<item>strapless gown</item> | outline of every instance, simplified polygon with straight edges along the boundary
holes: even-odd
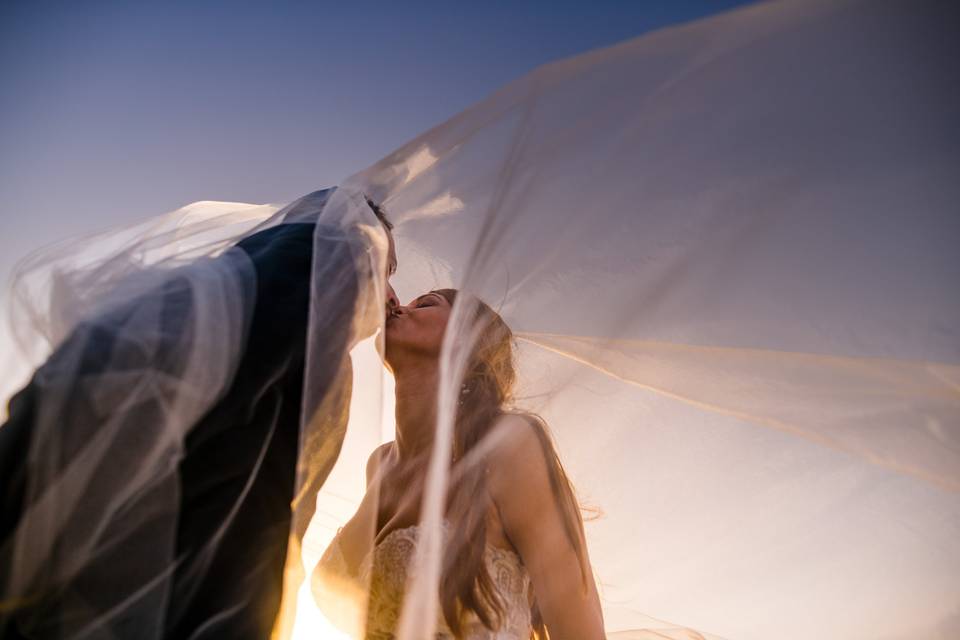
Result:
[[[369,640],[388,640],[394,638],[401,613],[408,566],[412,560],[417,543],[419,527],[415,525],[391,531],[364,559],[357,575],[350,574],[339,544],[339,534],[333,540],[321,559],[318,570],[322,574],[349,577],[358,584],[368,586],[367,624],[365,638]],[[518,555],[512,551],[487,544],[485,548],[484,561],[497,591],[505,605],[503,623],[497,631],[488,630],[472,612],[465,619],[462,638],[466,640],[528,640],[531,634],[530,577]],[[439,611],[435,635],[436,640],[453,640],[454,636]]]

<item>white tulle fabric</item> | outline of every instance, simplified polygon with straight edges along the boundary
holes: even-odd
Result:
[[[396,151],[338,188],[319,214],[329,224],[350,225],[364,219],[362,193],[382,202],[395,222],[400,268],[394,283],[404,301],[432,288],[453,286],[479,296],[499,310],[518,336],[519,407],[540,412],[556,436],[561,457],[584,503],[602,512],[585,527],[609,637],[893,639],[960,635],[960,385],[960,143],[956,13],[949,3],[832,1],[766,2],[542,67]],[[458,305],[445,341],[436,446],[396,631],[399,640],[435,637],[452,417],[469,332]],[[353,352],[353,394],[347,440],[317,505],[302,551],[309,568],[360,501],[365,457],[393,432],[390,384],[373,350],[363,344]],[[168,443],[227,382],[243,326],[229,282],[213,270],[193,282],[207,317],[236,318],[226,332],[199,332],[180,379],[184,408],[155,437]],[[236,239],[277,210],[198,202],[206,232]],[[313,510],[311,475],[324,446],[305,437],[297,502],[298,528]],[[183,243],[173,231],[153,249],[192,260],[213,254],[225,243]],[[373,276],[356,306],[359,325],[377,317],[384,284]],[[292,544],[284,634],[289,631],[302,549]],[[65,334],[59,305],[46,315],[50,344]],[[371,231],[366,263],[383,264],[383,237]],[[17,575],[29,576],[51,562],[45,556],[25,557]],[[176,455],[176,446],[146,444],[145,457]],[[73,282],[56,290],[55,300],[78,299]],[[122,432],[110,431],[106,441],[123,447]],[[207,215],[226,206],[233,213],[222,220]],[[37,521],[62,527],[50,513]],[[311,319],[323,313],[315,295]]]
[[[767,2],[542,67],[413,141],[346,183],[382,201],[395,219],[401,269],[394,284],[405,301],[430,288],[452,286],[475,293],[499,310],[519,337],[520,406],[542,413],[558,439],[561,456],[584,502],[603,512],[585,526],[608,631],[614,638],[699,633],[730,638],[904,638],[960,633],[960,476],[960,137],[954,11],[935,2]],[[439,578],[445,466],[436,465],[422,520],[418,553],[399,639],[429,638]],[[456,316],[447,347],[437,455],[446,456],[464,324]]]

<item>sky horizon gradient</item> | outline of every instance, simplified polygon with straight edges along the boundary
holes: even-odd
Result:
[[[493,3],[452,9],[439,3],[330,5],[202,2],[192,4],[9,2],[0,8],[0,113],[0,211],[4,220],[0,272],[5,283],[11,266],[24,253],[55,240],[161,214],[194,201],[285,202],[315,189],[331,186],[540,65],[741,5],[741,0],[705,2]]]

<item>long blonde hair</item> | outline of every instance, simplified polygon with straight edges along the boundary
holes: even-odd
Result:
[[[536,415],[511,409],[516,374],[512,331],[495,311],[482,301],[476,300],[475,322],[479,323],[479,336],[471,351],[463,383],[454,429],[453,460],[461,460],[490,434],[499,418],[508,413],[520,416],[534,429],[544,453],[552,492],[560,511],[567,536],[578,557],[583,585],[586,590],[591,575],[586,553],[581,510],[572,485],[562,466],[544,420]],[[504,606],[483,561],[487,530],[486,470],[484,464],[471,464],[455,477],[448,498],[448,513],[453,526],[451,541],[446,553],[440,592],[440,602],[446,622],[453,633],[459,637],[462,631],[463,615],[472,611],[487,629],[496,630],[504,622]],[[546,640],[548,633],[535,599],[532,606],[533,640]],[[452,307],[458,293],[453,289],[441,289],[433,292],[443,296]]]

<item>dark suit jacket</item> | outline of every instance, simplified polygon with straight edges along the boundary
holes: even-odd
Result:
[[[180,503],[175,539],[175,566],[165,614],[160,616],[167,638],[268,638],[279,607],[298,457],[314,247],[314,224],[296,223],[272,227],[242,240],[234,250],[244,251],[254,267],[255,279],[248,287],[252,308],[246,342],[231,385],[224,395],[186,435],[185,454],[178,464]],[[338,280],[336,295],[324,296],[327,306],[314,312],[323,316],[325,332],[311,357],[311,399],[321,398],[328,392],[349,393],[349,386],[340,384],[349,372],[350,327],[358,290],[351,249],[337,229],[317,235],[317,260],[329,261],[335,271],[346,275]],[[32,424],[44,398],[33,380],[10,401],[8,422],[0,428],[0,580],[4,580],[11,551],[9,541],[24,507]],[[59,585],[41,601],[0,609],[0,637],[57,637],[63,630],[44,629],[43,609],[57,606],[64,585]],[[319,482],[328,474],[342,443],[346,414],[326,422],[329,456],[316,471]],[[107,331],[85,351],[81,367],[99,367],[96,353],[114,338]],[[64,423],[65,430],[91,430],[80,412]],[[114,630],[122,637],[138,637],[135,629],[124,628],[122,618]],[[175,324],[178,305],[189,304],[170,295],[169,306]],[[106,589],[101,571],[98,584],[84,585],[89,594]],[[140,553],[150,553],[149,527],[145,527]],[[125,558],[116,557],[118,581]]]

